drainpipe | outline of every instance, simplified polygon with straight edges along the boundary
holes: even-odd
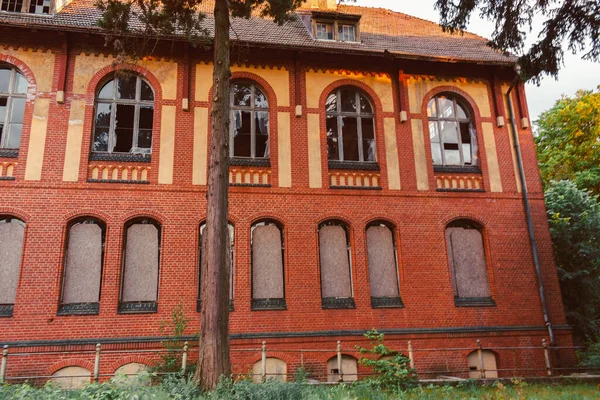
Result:
[[[522,159],[517,132],[517,128],[513,108],[512,100],[510,95],[520,78],[519,74],[520,70],[520,66],[516,66],[516,75],[509,88],[506,94],[512,131],[513,140],[517,161],[522,190],[525,211],[533,259],[538,282],[538,287],[545,324],[547,328],[551,346],[555,346],[555,339],[553,329],[549,317],[547,303],[544,288],[536,241],[534,232],[533,223],[527,189]]]

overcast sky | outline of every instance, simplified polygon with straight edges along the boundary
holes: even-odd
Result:
[[[536,120],[539,114],[553,106],[555,102],[563,94],[571,96],[579,89],[595,89],[600,83],[600,64],[582,60],[580,55],[573,55],[569,51],[565,51],[564,65],[559,74],[558,80],[548,77],[543,78],[539,87],[533,84],[527,84],[527,95],[530,114],[532,121]],[[439,22],[439,14],[433,7],[435,0],[357,0],[357,5],[372,7],[381,7],[415,16],[435,22]],[[477,15],[473,15],[468,31],[490,38],[494,26],[491,22],[479,19]],[[533,33],[529,39],[533,41],[538,34]],[[542,21],[534,21],[539,25]]]

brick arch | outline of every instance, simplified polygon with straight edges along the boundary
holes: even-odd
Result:
[[[20,209],[12,207],[0,207],[0,216],[10,216],[19,219],[27,225],[28,223],[27,221],[31,219],[31,215]]]
[[[273,358],[278,359],[286,363],[286,368],[287,366],[289,372],[290,365],[294,363],[296,360],[291,356],[283,352],[276,351],[274,352],[269,352],[268,347],[267,348],[267,358]],[[258,358],[254,357],[255,358],[251,358],[253,366],[256,362],[260,362],[262,358]]]
[[[260,216],[251,217],[249,225],[251,227],[255,224],[262,221],[267,220],[271,220],[276,222],[280,224],[284,230],[290,221],[282,215],[278,213],[271,213],[267,214],[260,214]]]
[[[117,360],[110,365],[109,370],[115,373],[117,369],[125,365],[132,363],[136,363],[144,365],[149,368],[152,365],[153,361],[151,358],[139,355],[129,355],[124,357]]]
[[[67,359],[59,361],[51,365],[48,369],[48,375],[51,375],[62,369],[67,367],[71,367],[75,366],[87,369],[92,375],[94,368],[94,364],[91,362],[86,360],[71,358],[73,359]]]
[[[324,112],[327,98],[334,90],[344,86],[350,86],[358,88],[367,94],[372,103],[376,120],[377,120],[383,109],[381,101],[379,97],[371,87],[362,81],[347,78],[334,81],[324,88],[319,100],[319,110]]]
[[[109,214],[103,211],[89,208],[85,208],[81,209],[75,210],[63,215],[63,219],[66,223],[70,223],[72,221],[81,217],[90,217],[95,218],[99,220],[108,225],[108,222],[112,220],[113,217]]]
[[[386,217],[377,216],[373,216],[371,217],[370,217],[364,221],[364,224],[365,232],[368,225],[374,222],[380,221],[385,223],[391,226],[392,230],[394,231],[398,228],[398,224],[390,218]]]
[[[157,222],[163,227],[167,219],[164,215],[152,209],[138,209],[125,213],[120,217],[119,221],[121,224],[125,224],[135,219],[140,218],[146,218],[153,219]]]
[[[479,126],[479,121],[481,117],[477,103],[475,101],[469,94],[458,87],[449,85],[442,85],[434,88],[427,92],[423,97],[421,107],[421,111],[422,115],[427,115],[427,106],[430,100],[434,97],[442,93],[447,93],[455,95],[462,98],[464,104],[468,105],[468,110],[471,114],[471,119],[473,123]]]
[[[37,83],[33,71],[29,68],[27,64],[18,58],[10,55],[0,54],[0,61],[10,64],[17,68],[25,77],[27,79],[29,88],[28,89],[32,87],[32,86],[37,88]]]
[[[349,230],[350,229],[351,229],[353,225],[351,221],[346,217],[338,214],[328,214],[317,218],[316,223],[317,229],[323,223],[331,220],[335,220],[340,221],[346,224]]]
[[[126,63],[115,66],[111,64],[104,67],[95,73],[88,83],[87,91],[87,95],[94,99],[96,91],[101,81],[111,74],[119,70],[130,70],[139,74],[149,82],[154,92],[154,96],[155,102],[162,99],[162,87],[159,80],[157,79],[155,75],[146,68],[134,64]]]
[[[486,227],[487,221],[484,217],[467,212],[460,213],[455,213],[450,216],[443,219],[442,221],[444,228],[451,223],[457,220],[471,220],[475,222],[481,226],[485,231]]]

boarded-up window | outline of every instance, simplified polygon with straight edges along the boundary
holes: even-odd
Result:
[[[105,236],[104,224],[95,219],[88,218],[75,221],[69,227],[68,232],[64,266],[63,287],[61,304],[58,314],[97,314],[99,310],[99,301],[103,259],[103,251]]]
[[[252,309],[279,309],[286,308],[285,300],[284,277],[284,264],[283,229],[279,224],[271,221],[256,223],[252,228]]]
[[[368,226],[366,233],[371,299],[371,303],[373,307],[398,307],[403,305],[400,299],[396,251],[393,231],[386,223],[373,223]]]
[[[446,229],[446,238],[450,269],[455,300],[458,305],[493,305],[488,277],[488,272],[482,233],[479,225],[467,220],[461,220],[451,223]]]
[[[233,224],[228,224],[228,232],[230,244],[230,289],[229,293],[230,311],[234,311],[234,282],[235,260],[235,247],[234,249],[235,240],[234,236],[235,232]],[[197,308],[197,312],[200,312],[201,308],[201,295],[202,273],[202,268],[205,258],[205,234],[206,224],[204,223],[200,225],[199,244],[199,256],[198,260],[199,264],[198,275],[198,287]]]
[[[327,361],[327,382],[352,382],[358,380],[358,360],[352,356],[343,354],[340,361],[336,355]]]
[[[472,352],[467,356],[467,360],[469,369],[469,378],[474,379],[479,379],[483,378],[492,379],[498,378],[498,371],[495,353],[489,350],[482,350],[480,355],[478,350]]]
[[[120,308],[120,312],[157,312],[158,281],[160,250],[160,225],[154,221],[147,219],[133,221],[125,227],[125,241],[122,292]]]
[[[5,316],[12,316],[20,273],[25,225],[23,221],[10,217],[0,217],[0,317]]]
[[[333,221],[322,224],[319,229],[319,246],[323,308],[355,308],[353,297],[351,274],[351,262],[349,238],[348,231],[346,225],[340,222]]]
[[[265,360],[264,372],[263,369],[263,365],[262,360],[258,360],[253,364],[252,373],[254,383],[260,383],[264,381],[271,380],[278,380],[284,382],[287,380],[287,366],[284,360],[272,357],[267,357]]]

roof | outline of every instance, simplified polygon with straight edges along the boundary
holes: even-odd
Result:
[[[281,25],[276,25],[271,19],[262,18],[255,12],[250,19],[232,18],[231,40],[262,46],[331,52],[346,52],[362,54],[381,54],[387,52],[399,57],[512,65],[516,61],[516,57],[508,56],[488,46],[488,40],[470,33],[452,34],[443,31],[438,24],[404,14],[380,8],[373,8],[339,4],[334,12],[345,14],[361,15],[360,25],[361,43],[326,41],[314,40],[301,19],[312,11],[327,12],[331,10],[303,6],[293,14],[291,20]],[[94,6],[95,0],[73,0],[55,15],[40,15],[0,11],[0,24],[40,28],[45,27],[49,29],[102,32],[96,24],[102,13]],[[213,0],[205,0],[200,9],[207,14],[203,23],[212,36],[214,29],[214,19],[211,12]]]

